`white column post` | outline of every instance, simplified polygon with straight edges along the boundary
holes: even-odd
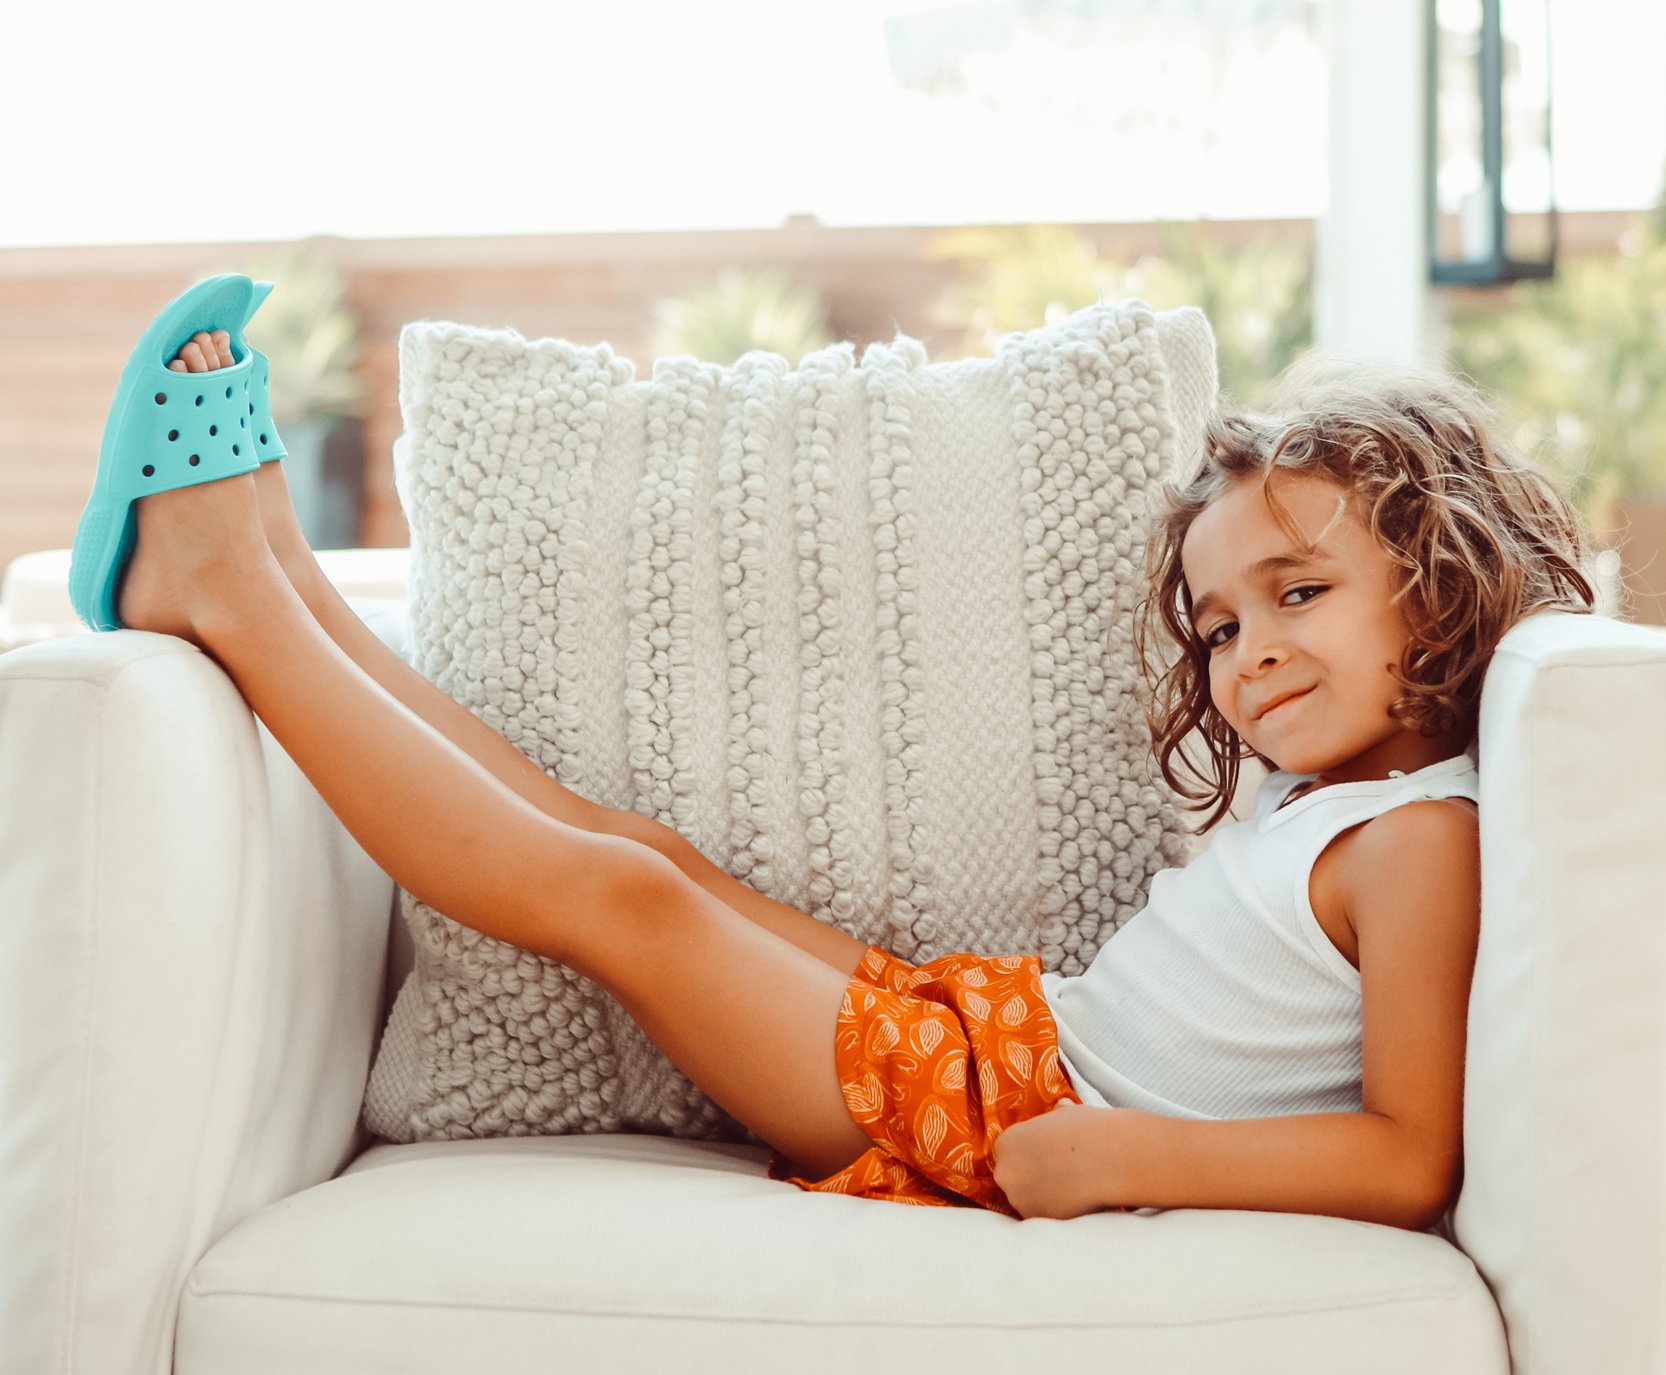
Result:
[[[1359,361],[1440,366],[1445,303],[1429,285],[1426,236],[1427,6],[1424,0],[1331,0],[1321,8],[1329,57],[1329,190],[1327,207],[1318,224],[1315,296],[1316,349],[1325,355]]]

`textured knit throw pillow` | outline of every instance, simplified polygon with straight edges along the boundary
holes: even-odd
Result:
[[[403,330],[396,481],[412,536],[409,628],[416,667],[579,795],[657,818],[750,886],[915,962],[955,950],[1040,954],[1045,968],[1077,973],[1143,901],[1152,876],[1188,857],[1188,832],[1151,759],[1130,625],[1140,596],[1147,494],[1195,459],[1216,383],[1212,334],[1195,309],[1156,315],[1140,303],[1102,303],[1053,326],[1003,339],[995,357],[929,364],[918,341],[831,347],[800,362],[754,352],[730,367],[661,359],[646,382],[608,348],[426,321]],[[559,965],[479,934],[402,894],[416,964],[396,998],[371,1077],[364,1116],[373,1133],[395,1141],[619,1130],[744,1139],[739,1127],[678,1073],[607,994]]]

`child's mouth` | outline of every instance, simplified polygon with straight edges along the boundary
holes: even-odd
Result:
[[[1276,703],[1262,712],[1260,719],[1264,720],[1269,716],[1282,708],[1305,698],[1313,689],[1308,689],[1285,698]]]

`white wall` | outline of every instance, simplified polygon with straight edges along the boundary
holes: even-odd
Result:
[[[1426,48],[1427,6],[1420,0],[1332,0],[1322,9],[1330,67],[1329,198],[1319,222],[1315,296],[1315,337],[1318,350],[1340,358],[1403,364],[1439,364],[1443,300],[1428,284],[1425,209]]]

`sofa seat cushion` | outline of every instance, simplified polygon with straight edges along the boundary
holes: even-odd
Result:
[[[1500,1314],[1470,1260],[1438,1236],[1325,1217],[1218,1210],[1174,1210],[1020,1222],[976,1209],[931,1209],[805,1192],[767,1179],[762,1149],[646,1136],[604,1135],[375,1146],[337,1178],[262,1210],[225,1235],[195,1266],[181,1304],[175,1375],[454,1371],[854,1369],[884,1351],[889,1365],[944,1369],[956,1362],[1022,1361],[1061,1369],[1404,1372],[1508,1372]]]

